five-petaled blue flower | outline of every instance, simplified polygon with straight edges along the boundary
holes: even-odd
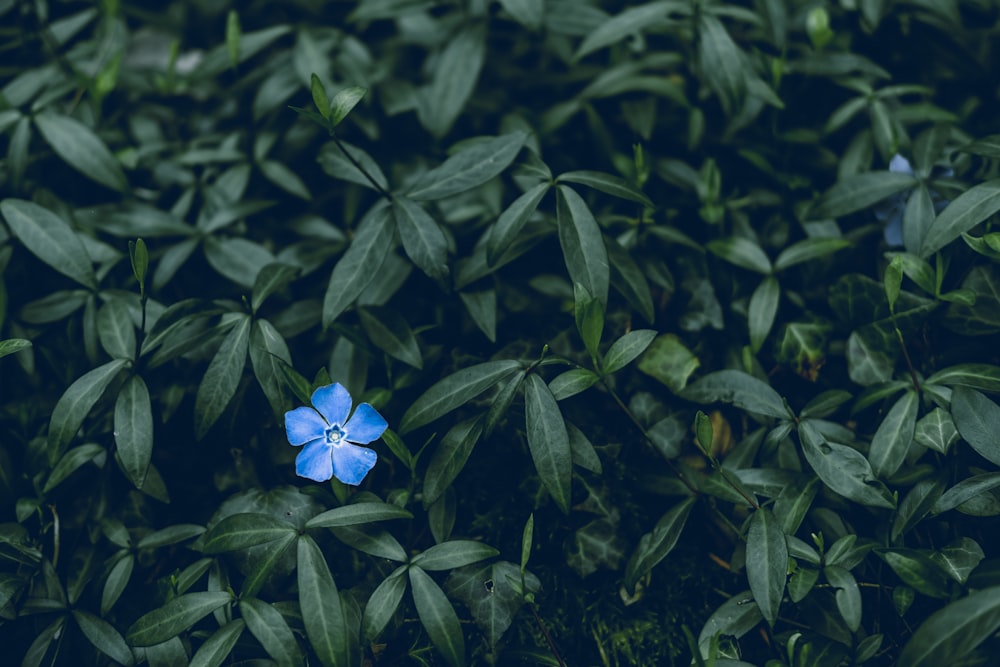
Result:
[[[311,398],[314,408],[304,406],[285,413],[285,424],[288,441],[294,446],[304,446],[296,459],[296,471],[299,476],[322,482],[334,476],[347,485],[358,485],[375,465],[377,454],[371,449],[360,446],[378,439],[387,428],[387,422],[370,404],[359,404],[348,420],[352,404],[350,393],[340,383],[317,388]]]

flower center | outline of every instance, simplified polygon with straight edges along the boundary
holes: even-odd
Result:
[[[346,436],[346,431],[343,430],[339,424],[332,425],[326,430],[325,435],[327,443],[333,446],[339,446],[343,443]]]

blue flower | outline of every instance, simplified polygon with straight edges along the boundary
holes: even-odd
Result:
[[[911,191],[907,190],[888,197],[877,204],[874,209],[874,213],[877,219],[884,224],[884,239],[890,247],[903,247],[903,224],[905,212]],[[913,175],[914,171],[909,161],[901,155],[897,154],[890,160],[889,172]],[[936,213],[940,213],[947,205],[949,201],[932,191],[931,198]],[[950,169],[942,169],[940,175],[946,177],[951,177],[954,172]]]
[[[304,406],[285,413],[285,425],[288,441],[294,446],[304,446],[296,459],[296,472],[300,476],[320,482],[328,480],[333,476],[348,485],[358,485],[375,465],[377,454],[371,449],[360,446],[378,439],[387,428],[387,422],[370,404],[359,404],[348,420],[352,405],[352,399],[347,389],[338,383],[316,389],[311,398],[314,408]]]

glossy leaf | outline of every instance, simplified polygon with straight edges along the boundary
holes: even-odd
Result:
[[[356,525],[396,519],[412,519],[412,513],[393,504],[377,502],[360,502],[328,510],[313,517],[306,522],[306,528],[327,528]]]
[[[557,190],[557,220],[560,244],[571,281],[583,285],[589,293],[604,305],[607,301],[610,274],[607,253],[600,228],[586,203],[576,192],[567,186],[559,186]]]
[[[824,574],[830,585],[836,589],[835,598],[838,609],[848,628],[853,632],[857,632],[860,626],[862,618],[862,600],[857,582],[852,574],[845,568],[835,565],[829,565],[824,568]]]
[[[995,179],[975,186],[961,194],[953,201],[934,219],[923,238],[919,248],[919,256],[926,258],[939,250],[1000,210],[1000,179]]]
[[[250,317],[243,316],[238,319],[224,339],[208,367],[199,385],[195,400],[195,436],[199,439],[205,436],[210,428],[219,418],[235,394],[244,370],[248,351],[250,332],[252,321]]]
[[[114,436],[118,454],[126,474],[135,487],[139,489],[143,488],[152,456],[154,442],[152,409],[149,392],[143,379],[136,374],[126,382],[120,391],[115,404],[114,419]]]
[[[543,380],[534,373],[527,377],[525,384],[525,410],[527,439],[533,462],[543,485],[563,512],[568,514],[571,497],[572,458],[566,426],[556,400]]]
[[[87,443],[66,451],[52,470],[43,488],[43,493],[47,493],[67,478],[79,468],[99,455],[105,453],[105,448],[95,443]]]
[[[835,492],[858,503],[866,506],[893,509],[895,505],[887,488],[874,476],[870,464],[861,453],[850,447],[827,441],[811,421],[802,421],[799,425],[798,430],[803,452],[809,464],[824,483]]]
[[[244,619],[236,619],[229,622],[215,631],[199,648],[192,658],[189,667],[220,667],[229,656],[240,637],[246,625]]]
[[[751,518],[747,536],[746,559],[747,576],[751,590],[763,616],[772,627],[777,618],[785,588],[788,554],[784,534],[778,521],[767,507],[755,510]]]
[[[508,249],[535,211],[549,189],[550,185],[546,183],[539,183],[521,195],[507,207],[490,230],[486,250],[487,262],[489,266],[494,266],[502,255]]]
[[[730,236],[722,239],[713,240],[706,244],[706,248],[714,254],[736,266],[767,276],[772,272],[771,262],[760,246],[748,239],[743,237]]]
[[[371,641],[375,641],[385,628],[398,608],[406,589],[408,579],[402,575],[406,572],[405,566],[401,566],[382,581],[372,593],[365,606],[363,621],[364,635]]]
[[[53,410],[49,426],[49,434],[50,456],[59,456],[72,439],[95,404],[101,397],[108,386],[128,363],[125,359],[116,359],[93,369],[76,380],[62,395]]]
[[[307,535],[298,540],[297,575],[300,607],[307,637],[320,662],[326,667],[345,667],[349,664],[347,650],[347,635],[348,629],[340,597],[324,556],[315,542]]]
[[[652,209],[655,205],[646,195],[623,179],[615,175],[594,171],[580,170],[567,172],[560,175],[557,180],[561,182],[569,182],[587,186],[610,195],[635,202]]]
[[[443,657],[446,663],[452,667],[460,667],[465,664],[465,649],[463,632],[454,609],[441,589],[425,571],[413,565],[408,571],[412,593],[418,617],[431,640]]]
[[[133,360],[136,353],[136,339],[135,328],[132,322],[128,306],[122,299],[111,299],[102,306],[98,312],[97,319],[98,336],[105,351],[110,357],[115,358]]]
[[[952,393],[952,414],[957,428],[962,437],[975,451],[995,465],[1000,465],[1000,442],[996,437],[1000,430],[1000,406],[975,390],[958,385]]]
[[[161,607],[142,616],[130,627],[126,639],[134,646],[149,646],[161,643],[178,635],[215,610],[232,601],[232,595],[227,592],[198,592],[182,595],[173,599]]]
[[[271,605],[254,598],[247,598],[240,601],[240,610],[248,628],[279,667],[292,667],[305,664],[305,659],[290,628],[280,613]]]
[[[444,436],[433,454],[424,477],[424,500],[426,506],[437,501],[462,471],[482,433],[482,421],[478,419],[469,419],[456,424]]]
[[[446,41],[446,45],[439,55],[433,79],[427,87],[421,90],[417,107],[418,116],[422,124],[434,135],[440,137],[446,135],[466,104],[476,86],[486,54],[486,38],[483,24],[471,23],[458,31],[456,35]]]
[[[780,298],[780,286],[775,278],[768,276],[760,283],[751,296],[748,306],[748,323],[751,347],[755,352],[759,351],[771,330],[776,316]]]
[[[132,653],[125,641],[116,629],[106,621],[82,609],[73,609],[72,614],[82,632],[94,647],[118,663],[131,666],[134,662]]]
[[[455,409],[481,394],[513,373],[522,366],[518,361],[508,360],[499,360],[470,366],[444,378],[433,385],[413,403],[403,416],[398,431],[403,434],[429,423]]]
[[[736,370],[722,370],[706,375],[686,387],[679,395],[687,400],[704,405],[716,402],[730,403],[738,408],[766,416],[782,419],[786,419],[791,416],[780,395],[766,383],[746,373]]]
[[[604,356],[603,369],[606,374],[612,374],[625,367],[644,352],[650,345],[657,334],[656,330],[648,329],[639,329],[628,332],[614,342]]]
[[[916,391],[908,391],[899,398],[886,415],[873,437],[868,458],[875,476],[886,478],[894,474],[902,464],[913,440],[919,404],[919,397]]]
[[[261,513],[236,513],[223,519],[206,532],[201,544],[202,553],[215,554],[245,549],[249,547],[273,541],[295,532],[295,526],[283,520]]]
[[[410,564],[428,571],[436,571],[453,569],[481,561],[499,554],[497,549],[473,540],[452,540],[435,545],[410,559]]]

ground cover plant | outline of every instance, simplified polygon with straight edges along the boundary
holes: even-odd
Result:
[[[38,665],[691,665],[788,667],[994,665],[1000,627],[1000,231],[998,3],[993,0],[379,0],[295,2],[0,0],[0,628],[5,664]]]

